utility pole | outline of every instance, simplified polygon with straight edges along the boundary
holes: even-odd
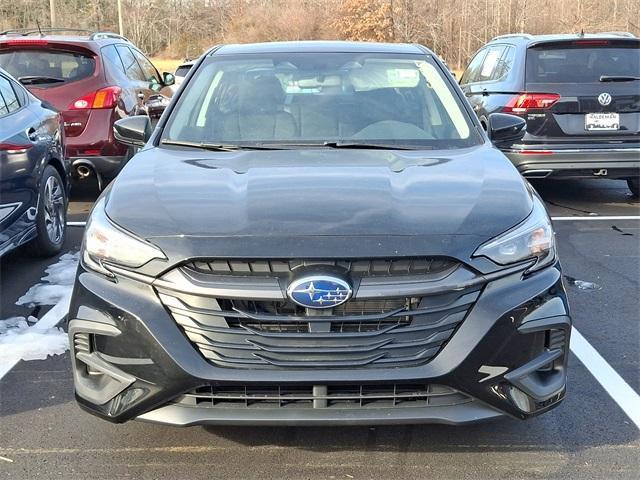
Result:
[[[118,17],[119,33],[122,36],[124,36],[123,20],[122,15],[122,0],[117,0]]]
[[[57,26],[56,13],[56,9],[55,0],[49,0],[50,6],[50,23],[52,28],[54,28]]]

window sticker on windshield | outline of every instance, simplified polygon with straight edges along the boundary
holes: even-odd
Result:
[[[392,69],[387,69],[387,79],[390,85],[396,88],[412,88],[416,86],[419,80],[419,75],[418,70],[412,69],[405,69],[396,68]]]

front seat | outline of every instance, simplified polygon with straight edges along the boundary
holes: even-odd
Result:
[[[237,111],[230,112],[222,118],[221,138],[226,142],[240,141],[287,140],[294,137],[297,130],[294,118],[290,113],[283,110],[285,93],[279,80],[274,75],[262,75],[242,80],[239,86]]]

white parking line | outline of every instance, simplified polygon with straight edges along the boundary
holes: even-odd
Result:
[[[609,395],[635,424],[640,429],[640,397],[610,365],[606,361],[584,337],[574,328],[572,328],[570,344],[570,349],[578,358],[605,390]]]
[[[67,224],[65,225],[70,226],[76,227],[78,226],[82,227],[86,226],[86,221],[69,221],[65,223]]]
[[[595,215],[593,216],[553,216],[550,218],[554,221],[583,221],[606,220],[610,221],[613,220],[640,220],[640,216],[603,216]]]
[[[45,330],[56,326],[64,317],[68,313],[70,304],[71,292],[69,292],[55,305],[35,324],[31,328],[38,330]],[[21,355],[17,355],[6,360],[7,361],[0,365],[0,379],[2,379],[8,372],[12,370],[21,359]]]

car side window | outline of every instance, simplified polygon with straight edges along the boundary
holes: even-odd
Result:
[[[513,64],[515,56],[515,47],[508,46],[504,49],[504,53],[498,62],[493,72],[491,79],[493,81],[497,81],[502,79],[506,77],[509,73]]]
[[[474,81],[479,82],[483,82],[492,80],[495,72],[504,53],[506,48],[504,45],[489,47],[477,77]]]
[[[5,116],[20,108],[20,103],[12,85],[10,81],[4,77],[0,75],[0,116]]]
[[[0,93],[0,118],[1,118],[8,114],[8,110],[5,102],[4,99]]]
[[[118,45],[116,48],[119,55],[122,61],[127,77],[132,80],[137,81],[146,81],[146,78],[135,57],[131,51],[127,46],[123,45]]]
[[[103,60],[109,67],[114,69],[120,74],[124,74],[125,72],[123,64],[119,55],[116,49],[115,45],[109,45],[102,48],[101,51]]]
[[[478,75],[481,67],[483,64],[484,59],[487,53],[487,49],[482,49],[474,56],[461,78],[460,83],[462,85],[475,82]]]
[[[155,81],[155,83],[161,83],[159,76],[157,71],[153,65],[143,54],[136,50],[132,50],[145,76],[145,80],[150,82]]]

